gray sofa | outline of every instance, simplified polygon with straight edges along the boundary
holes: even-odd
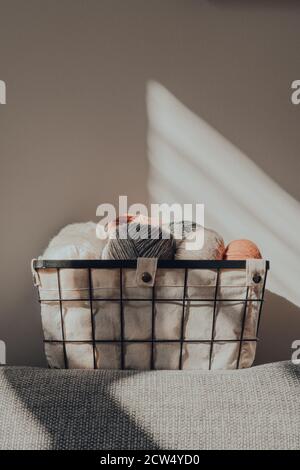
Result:
[[[300,449],[300,368],[288,362],[281,362],[235,371],[173,371],[155,371],[151,372],[121,371],[55,370],[35,368],[5,367],[0,369],[0,449],[157,449]]]

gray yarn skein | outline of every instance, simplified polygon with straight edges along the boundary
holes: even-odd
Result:
[[[173,259],[174,257],[176,247],[174,238],[172,234],[158,226],[153,226],[145,224],[133,223],[123,224],[117,227],[114,233],[116,238],[110,238],[102,253],[102,259],[136,259],[139,257],[165,259]]]
[[[211,229],[203,227],[204,233],[204,242],[203,246],[196,246],[192,250],[187,250],[186,245],[187,242],[195,242],[196,232],[201,229],[201,225],[191,221],[182,221],[180,222],[171,222],[168,227],[169,231],[173,234],[176,245],[175,259],[222,259],[225,249],[224,240],[217,232]]]
[[[172,221],[169,225],[168,227],[173,236],[176,238],[176,235],[181,235],[182,239],[185,239],[186,235],[197,230],[201,228],[201,226],[195,222],[183,220],[183,221],[178,222]]]

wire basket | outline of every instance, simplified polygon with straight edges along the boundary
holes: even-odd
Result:
[[[32,269],[41,307],[46,355],[50,367],[69,368],[162,369],[219,369],[249,367],[254,359],[263,302],[269,262],[264,260],[228,261],[202,260],[198,261],[141,259],[137,260],[39,260],[32,261]]]

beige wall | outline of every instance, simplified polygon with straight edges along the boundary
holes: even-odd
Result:
[[[158,81],[241,150],[295,199],[300,201],[299,160],[300,137],[299,126],[300,108],[290,103],[290,83],[300,77],[300,3],[295,1],[180,0],[87,0],[0,0],[0,78],[7,83],[7,105],[0,105],[0,149],[1,265],[0,339],[6,340],[8,363],[13,364],[44,364],[40,320],[29,268],[30,259],[38,255],[61,226],[71,222],[95,219],[96,206],[102,202],[116,202],[119,194],[128,194],[130,202],[148,202],[147,123],[145,98],[146,84],[150,78]],[[268,294],[257,361],[262,362],[289,358],[291,341],[300,335],[300,309],[276,294]]]

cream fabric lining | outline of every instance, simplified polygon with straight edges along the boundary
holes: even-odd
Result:
[[[61,298],[60,302],[57,273],[56,269],[39,269],[38,274],[42,321],[45,340],[62,341],[61,312],[64,320],[64,335],[66,341],[80,341],[66,343],[66,352],[69,368],[94,368],[91,316],[91,305],[96,341],[116,341],[116,343],[95,343],[95,360],[98,368],[117,369],[121,367],[120,320],[120,269],[91,269],[93,301],[89,300],[89,277],[87,269],[60,269]],[[124,269],[122,280],[124,327],[124,340],[151,340],[152,326],[152,282],[155,287],[155,298],[161,300],[155,303],[155,340],[180,340],[183,308],[184,270],[156,269],[155,261],[140,262],[140,270],[150,267],[153,281],[148,285],[141,280],[141,273],[134,269]],[[239,341],[221,342],[240,339],[245,304],[241,299],[245,299],[247,290],[249,299],[243,334],[244,339],[255,339],[260,305],[256,300],[261,298],[266,270],[265,260],[247,260],[247,269],[225,270],[220,271],[216,310],[214,338],[220,341],[213,346],[211,369],[236,369],[239,352]],[[213,270],[188,269],[184,315],[184,338],[182,364],[182,369],[208,369],[210,353],[215,291],[217,272]],[[124,343],[124,367],[130,369],[149,369],[151,365],[151,343]],[[180,343],[157,342],[154,346],[154,369],[179,369]],[[64,352],[62,343],[44,343],[49,367],[64,368]],[[256,342],[246,341],[242,344],[239,367],[251,367],[255,356]],[[255,274],[261,275],[261,281],[257,284],[252,280]],[[189,343],[189,341],[202,340],[208,343]]]

